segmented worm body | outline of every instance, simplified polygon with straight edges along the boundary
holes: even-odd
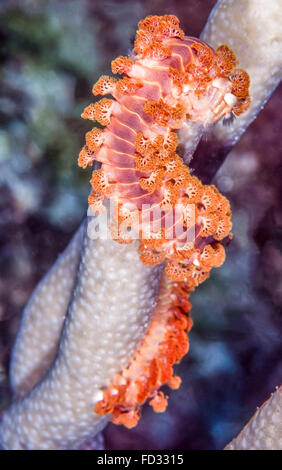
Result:
[[[177,152],[177,131],[188,121],[198,122],[207,126],[233,114],[238,116],[249,107],[249,75],[243,70],[236,68],[237,62],[233,52],[227,45],[223,45],[214,50],[199,39],[185,36],[176,17],[172,15],[152,16],[140,21],[132,57],[119,57],[112,62],[112,72],[125,76],[119,80],[103,75],[93,87],[94,95],[112,95],[114,99],[104,98],[84,110],[82,117],[98,122],[106,128],[95,128],[86,134],[86,144],[79,156],[79,165],[85,167],[95,161],[101,162],[101,168],[94,171],[91,179],[92,191],[89,197],[89,204],[95,212],[103,211],[103,201],[110,198],[115,204],[115,223],[112,227],[112,237],[121,243],[129,243],[133,240],[132,233],[137,233],[140,240],[139,254],[142,262],[151,266],[166,261],[166,287],[170,300],[169,305],[166,293],[161,294],[159,305],[163,305],[162,296],[166,298],[165,307],[156,309],[157,322],[153,321],[140,349],[127,372],[116,377],[94,410],[99,414],[112,413],[115,421],[131,426],[138,420],[140,405],[148,396],[157,411],[164,409],[165,397],[156,391],[164,381],[175,388],[179,382],[172,374],[172,364],[180,359],[188,348],[183,336],[192,324],[187,318],[187,293],[208,277],[212,267],[221,266],[226,255],[221,241],[231,233],[231,212],[229,202],[219,192],[215,186],[204,186],[189,170]],[[154,339],[154,348],[148,345],[149,332]],[[179,338],[183,347],[179,349]],[[176,280],[179,284],[169,283]]]
[[[236,68],[235,54],[226,46],[221,46],[215,51],[198,39],[184,36],[176,17],[168,15],[163,17],[148,17],[139,23],[135,45],[135,54],[131,58],[119,57],[112,62],[112,72],[127,75],[120,80],[105,76],[101,77],[93,88],[93,94],[112,94],[115,100],[105,98],[87,107],[82,116],[100,122],[106,129],[95,128],[86,134],[86,145],[80,154],[79,164],[84,167],[95,160],[102,163],[101,168],[93,172],[91,183],[93,189],[88,202],[96,212],[101,210],[104,198],[111,198],[116,204],[116,227],[112,235],[119,242],[126,243],[133,241],[127,229],[137,227],[140,242],[140,257],[144,263],[153,265],[167,260],[166,273],[173,280],[190,280],[194,286],[206,278],[212,266],[218,266],[224,261],[224,250],[219,241],[229,234],[231,227],[229,203],[213,186],[203,186],[196,177],[191,176],[188,169],[176,152],[177,144],[177,131],[187,120],[196,121],[209,125],[232,113],[239,115],[249,106],[249,79],[246,72]]]

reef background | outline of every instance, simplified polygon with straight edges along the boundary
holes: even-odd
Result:
[[[8,371],[11,350],[19,324],[22,310],[34,288],[67,244],[86,212],[90,174],[77,168],[77,155],[84,142],[85,132],[91,129],[91,125],[80,118],[81,111],[91,100],[91,87],[100,75],[110,73],[110,61],[118,55],[126,55],[132,46],[138,21],[149,14],[176,14],[187,35],[198,37],[216,0],[181,1],[173,0],[114,0],[110,1],[84,0],[2,0],[0,6],[0,398],[0,410],[9,402]],[[236,435],[257,408],[282,381],[281,343],[282,323],[282,154],[280,110],[282,106],[282,89],[280,85],[265,108],[230,154],[216,177],[216,183],[222,193],[230,199],[233,212],[234,238],[227,250],[227,259],[222,268],[213,271],[211,278],[198,288],[192,296],[194,326],[190,335],[190,351],[176,370],[184,382],[179,390],[171,392],[167,412],[155,415],[150,407],[145,407],[139,425],[131,430],[109,424],[104,434],[107,449],[220,449]]]

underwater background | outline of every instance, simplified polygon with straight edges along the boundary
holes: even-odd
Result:
[[[1,0],[0,5],[0,411],[10,402],[8,368],[11,350],[19,324],[22,310],[37,283],[53,264],[86,214],[90,172],[77,168],[77,156],[92,125],[81,119],[80,114],[91,99],[92,84],[103,74],[110,74],[110,61],[119,55],[126,55],[132,47],[138,21],[149,14],[175,14],[180,20],[182,28],[187,35],[198,37],[216,0],[144,0],[5,0]],[[281,341],[282,323],[282,127],[281,123],[282,89],[281,85],[228,157],[218,173],[215,182],[222,193],[230,199],[233,215],[233,239],[227,250],[227,259],[222,268],[213,271],[211,277],[192,294],[192,316],[194,323],[190,336],[190,352],[175,369],[182,379],[182,385],[178,391],[165,390],[170,396],[167,412],[155,415],[150,407],[145,406],[138,426],[131,430],[110,424],[104,432],[106,449],[220,449],[234,437],[253,414],[256,409],[282,381]]]

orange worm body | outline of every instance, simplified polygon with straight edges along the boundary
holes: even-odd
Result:
[[[82,117],[98,122],[106,128],[102,129],[96,127],[86,134],[86,143],[79,156],[79,165],[84,168],[95,160],[101,163],[101,168],[93,172],[91,180],[92,191],[89,197],[89,204],[96,213],[102,211],[104,199],[111,199],[115,204],[115,224],[112,228],[112,237],[121,243],[129,243],[134,240],[128,229],[135,230],[140,240],[139,253],[142,262],[151,266],[166,261],[165,273],[171,281],[166,280],[170,299],[179,299],[170,305],[166,302],[166,309],[157,308],[145,339],[128,370],[115,377],[112,384],[104,393],[104,399],[96,405],[95,410],[100,415],[111,413],[115,422],[131,426],[137,423],[140,404],[149,397],[155,409],[161,410],[165,408],[166,399],[158,390],[163,382],[176,386],[171,367],[188,350],[183,339],[191,325],[187,318],[187,294],[208,277],[212,267],[221,266],[226,256],[221,240],[230,235],[231,226],[231,212],[229,202],[213,185],[204,186],[197,177],[191,176],[188,168],[177,154],[177,131],[187,122],[198,122],[207,126],[231,114],[238,116],[246,110],[250,103],[249,92],[249,76],[244,70],[236,68],[237,60],[232,50],[225,44],[214,50],[202,41],[184,35],[175,16],[166,15],[161,17],[151,16],[140,22],[132,57],[119,57],[112,62],[112,72],[125,76],[119,80],[103,75],[93,87],[93,95],[112,95],[114,99],[104,98],[84,110]],[[163,335],[156,334],[158,324],[163,324]],[[154,348],[150,347],[147,338],[152,338]],[[183,348],[177,349],[180,338]],[[186,302],[186,308],[182,309],[183,298]],[[170,281],[180,282],[178,286]]]
[[[95,160],[102,163],[101,169],[94,171],[91,181],[93,189],[89,199],[90,206],[97,212],[101,210],[104,198],[111,198],[116,204],[116,228],[112,232],[113,238],[122,243],[128,243],[133,240],[128,233],[128,229],[136,228],[140,239],[140,258],[144,263],[154,265],[166,260],[166,273],[172,280],[191,281],[191,288],[207,277],[211,267],[221,265],[224,259],[224,250],[219,241],[229,234],[231,227],[231,211],[227,200],[212,186],[203,186],[196,177],[191,176],[188,169],[176,152],[177,144],[177,130],[188,120],[210,125],[232,112],[238,115],[248,107],[250,99],[248,94],[249,78],[246,72],[235,68],[237,62],[234,53],[226,46],[221,46],[215,51],[198,39],[184,36],[177,19],[172,14],[161,17],[148,17],[139,23],[135,45],[135,55],[131,58],[119,57],[112,62],[112,72],[126,75],[120,81],[103,75],[93,87],[93,94],[112,95],[115,99],[104,98],[86,108],[82,116],[96,121],[105,126],[103,130],[96,128],[86,134],[86,145],[79,155],[79,164],[84,167]]]

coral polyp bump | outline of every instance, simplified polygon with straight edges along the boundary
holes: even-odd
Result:
[[[144,264],[153,265],[165,262],[166,289],[170,295],[162,293],[166,300],[165,304],[160,301],[146,336],[129,368],[114,378],[95,410],[100,415],[111,413],[115,422],[133,426],[138,421],[140,404],[149,398],[154,409],[161,412],[165,407],[166,398],[158,390],[163,382],[175,388],[180,382],[173,376],[172,365],[188,351],[188,343],[183,339],[192,324],[188,319],[187,294],[208,277],[212,267],[219,267],[226,258],[222,240],[231,235],[231,210],[228,200],[212,185],[203,185],[198,178],[190,174],[189,169],[177,153],[178,141],[177,131],[190,122],[197,122],[207,127],[232,114],[239,117],[250,105],[248,73],[238,67],[235,55],[227,45],[221,45],[215,51],[201,40],[186,36],[179,26],[179,20],[173,15],[159,16],[150,16],[139,22],[134,49],[130,57],[119,57],[112,62],[112,73],[124,76],[119,79],[103,75],[93,87],[93,95],[112,95],[113,99],[105,98],[88,106],[83,112],[82,117],[99,123],[104,129],[96,127],[86,134],[86,144],[80,153],[78,163],[83,169],[95,161],[101,164],[100,169],[94,170],[91,179],[92,191],[89,197],[89,204],[96,214],[103,210],[105,199],[110,199],[115,205],[115,223],[112,227],[112,238],[121,243],[131,243],[130,229],[138,234],[140,259]],[[177,344],[183,345],[180,351]]]

